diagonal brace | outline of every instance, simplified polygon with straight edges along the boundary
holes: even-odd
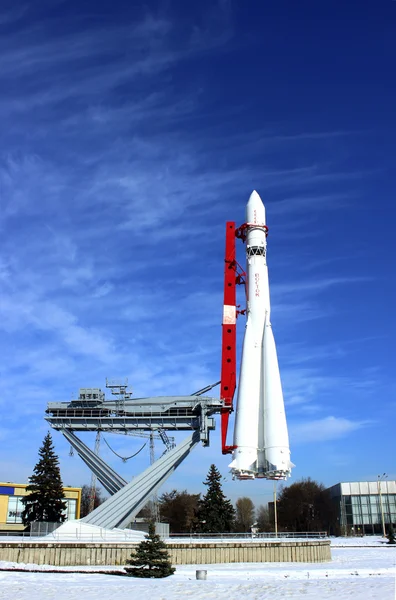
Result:
[[[87,516],[82,519],[83,522],[110,529],[115,528],[124,528],[130,524],[149,499],[159,488],[189,454],[200,441],[200,431],[193,431],[183,442],[165,454],[142,473],[108,499]]]
[[[127,485],[127,481],[125,480],[108,465],[74,434],[71,430],[62,428],[60,431],[77,452],[81,458],[95,475],[109,494],[114,494],[126,485]]]

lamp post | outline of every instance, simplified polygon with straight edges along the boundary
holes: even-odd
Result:
[[[377,485],[380,502],[381,518],[382,525],[383,537],[386,537],[384,514],[382,496],[381,482],[385,480],[388,476],[385,472],[381,475],[377,475]]]
[[[276,539],[278,536],[278,532],[277,513],[277,492],[276,481],[274,481],[274,515],[275,535]]]

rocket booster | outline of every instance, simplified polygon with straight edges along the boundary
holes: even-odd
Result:
[[[233,459],[230,465],[233,476],[239,479],[265,478],[270,479],[285,479],[291,474],[290,450],[281,381],[275,343],[270,320],[270,302],[268,272],[266,257],[267,235],[265,208],[257,192],[253,190],[246,208],[246,223],[244,227],[246,239],[247,280],[246,285],[247,317],[240,371],[235,422]]]

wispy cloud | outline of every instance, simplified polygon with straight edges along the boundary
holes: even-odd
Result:
[[[284,296],[285,295],[297,295],[297,297],[313,293],[320,293],[327,290],[331,287],[346,284],[361,283],[369,281],[370,277],[359,277],[353,276],[348,278],[340,277],[336,277],[303,281],[289,282],[273,286],[274,295]]]
[[[28,5],[19,4],[21,5],[0,11],[0,26],[4,26],[12,24],[18,21],[25,16],[28,11]]]
[[[326,318],[343,315],[339,292],[367,291],[368,278],[354,263],[333,265],[334,244],[321,245],[322,235],[334,234],[334,210],[348,216],[360,201],[365,182],[375,170],[346,160],[338,149],[353,148],[355,130],[336,125],[334,131],[312,127],[288,116],[283,123],[263,110],[250,114],[250,99],[236,92],[237,81],[228,78],[227,69],[238,63],[235,13],[231,2],[221,1],[191,17],[176,15],[165,4],[160,11],[130,7],[122,14],[87,16],[85,5],[63,16],[61,1],[53,13],[30,6],[0,11],[1,36],[0,161],[0,219],[2,254],[0,261],[1,402],[8,407],[5,429],[10,437],[20,426],[20,410],[29,415],[30,433],[23,437],[24,451],[32,452],[46,427],[42,417],[48,400],[66,400],[82,386],[104,386],[105,376],[128,376],[136,396],[187,393],[219,379],[224,235],[225,220],[244,221],[245,200],[252,188],[258,188],[265,200],[269,219],[273,317],[290,422],[306,414],[319,416],[312,429],[324,428],[330,437],[355,431],[347,417],[326,417],[327,411],[339,416],[338,406],[348,398],[370,394],[383,376],[379,357],[379,372],[361,370],[358,357],[346,350],[346,341],[358,335],[346,326],[341,340],[329,325],[325,343],[319,341]],[[366,256],[367,246],[360,233],[337,238],[337,257],[353,249],[354,256]],[[219,457],[217,432],[203,460],[222,461],[226,468],[228,457]],[[68,447],[59,441],[63,459],[67,461]],[[15,444],[7,451],[11,466]],[[349,365],[348,373],[341,367],[344,359]],[[304,436],[298,422],[295,435]],[[73,467],[64,466],[72,480]],[[20,460],[21,477],[26,464]]]
[[[9,90],[7,97],[0,102],[0,109],[5,115],[14,112],[24,112],[33,109],[59,112],[59,103],[63,105],[64,113],[68,113],[66,101],[85,100],[96,106],[99,97],[105,103],[110,100],[109,95],[121,106],[124,93],[129,89],[133,92],[132,98],[150,96],[153,91],[147,90],[146,79],[160,74],[177,64],[222,47],[229,39],[232,32],[232,25],[226,10],[213,8],[202,21],[193,27],[182,29],[179,23],[166,16],[148,12],[140,19],[129,19],[128,23],[115,22],[104,25],[95,20],[88,30],[76,17],[73,31],[62,29],[62,19],[40,20],[19,32],[17,41],[14,35],[3,35],[0,44],[2,63],[1,78],[5,82],[25,81],[25,94],[18,97]],[[134,82],[139,82],[139,92],[132,88]]]
[[[328,211],[332,211],[344,209],[349,206],[353,206],[353,202],[354,198],[353,193],[347,194],[338,193],[338,194],[302,196],[288,197],[271,204],[270,207],[271,213],[275,215],[290,215],[296,213],[308,213],[312,211],[316,212],[325,210]]]
[[[338,439],[347,435],[357,430],[368,426],[372,423],[370,420],[358,421],[340,417],[329,416],[321,419],[310,421],[306,421],[302,423],[293,423],[290,429],[290,434],[291,442],[296,444],[325,442],[331,440]]]

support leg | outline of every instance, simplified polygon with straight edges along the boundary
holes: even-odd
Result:
[[[105,528],[124,528],[131,522],[151,497],[189,454],[200,441],[200,431],[195,431],[181,443],[173,449],[165,454],[141,474],[135,478],[83,519],[81,521]]]
[[[108,493],[114,494],[127,485],[127,481],[120,476],[85,444],[69,429],[61,429],[60,431],[77,452],[79,455],[89,468],[96,476]]]

